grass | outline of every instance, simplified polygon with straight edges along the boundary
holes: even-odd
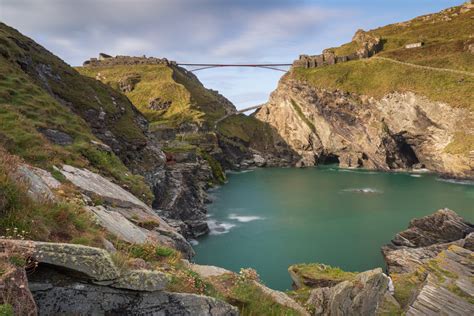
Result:
[[[255,316],[260,315],[273,315],[277,316],[284,315],[299,315],[299,313],[294,310],[281,305],[277,303],[267,295],[260,290],[251,280],[239,281],[232,289],[230,297],[228,298],[228,302],[232,302],[239,307],[241,315]]]
[[[452,283],[447,286],[447,287],[449,291],[460,297],[471,304],[474,304],[474,298],[470,295],[457,286],[456,284]]]
[[[163,246],[150,243],[143,244],[133,244],[129,246],[126,250],[130,257],[134,258],[138,258],[142,259],[146,261],[158,261],[165,257],[178,256],[179,254],[173,249]]]
[[[211,168],[213,176],[213,177],[217,183],[217,184],[221,184],[225,183],[226,179],[226,176],[224,171],[220,163],[214,158],[211,155],[204,151],[200,151],[200,155],[206,160]]]
[[[55,202],[32,200],[27,193],[27,186],[12,180],[12,173],[16,165],[19,161],[2,150],[0,150],[0,235],[10,237],[17,238],[17,236],[11,236],[11,233],[17,231],[22,232],[22,236],[34,240],[60,242],[74,242],[92,246],[100,246],[102,243],[103,232],[95,223],[89,212],[88,212],[80,205],[70,202],[65,202],[61,201]]]
[[[462,155],[469,156],[470,152],[474,150],[474,135],[466,133],[465,131],[459,131],[454,134],[454,137],[452,141],[446,146],[444,150],[448,153],[455,154],[460,154]]]
[[[462,7],[458,6],[427,16],[418,17],[406,22],[392,24],[368,31],[368,33],[379,37],[383,40],[383,49],[379,55],[407,62],[423,65],[442,68],[447,68],[470,71],[474,71],[474,61],[471,54],[465,51],[464,47],[466,43],[471,41],[472,29],[472,19],[474,16],[474,10],[468,12],[460,13]],[[338,56],[348,55],[355,52],[359,46],[354,41],[348,43],[332,49]],[[422,48],[408,49],[404,48],[407,43],[423,42],[425,44]]]
[[[341,269],[337,267],[332,267],[327,265],[315,263],[309,264],[299,264],[290,266],[289,270],[295,274],[300,278],[314,280],[318,281],[323,280],[333,281],[336,283],[347,280],[347,281],[351,281],[356,276],[357,272],[348,272]]]
[[[434,101],[445,102],[454,107],[466,108],[472,111],[474,107],[474,77],[470,76],[430,70],[420,69],[381,60],[371,59],[350,62],[312,69],[297,68],[292,71],[292,76],[320,88],[337,89],[380,98],[387,94],[395,91],[404,92],[411,91],[425,96]],[[381,38],[383,42],[383,50],[376,55],[394,59],[405,62],[433,67],[454,69],[474,72],[474,59],[471,54],[465,50],[467,43],[474,43],[471,37],[472,33],[472,20],[474,16],[474,9],[466,13],[461,13],[461,7],[455,7],[429,16],[419,17],[406,22],[393,24],[378,28],[367,32]],[[354,52],[358,46],[355,42],[351,42],[332,49],[338,55],[347,55]],[[408,49],[403,48],[406,44],[420,41],[426,43],[422,48]]]
[[[298,68],[293,69],[292,76],[297,79],[304,81],[318,88],[339,89],[350,92],[380,98],[392,92],[413,92],[425,96],[434,101],[444,102],[454,107],[465,108],[469,110],[474,110],[474,105],[471,101],[474,97],[474,77],[457,74],[441,72],[431,70],[417,69],[408,66],[396,64],[389,61],[373,59],[368,59],[338,64],[330,66],[310,69]]]
[[[244,151],[246,147],[253,148],[261,152],[272,150],[273,136],[271,126],[259,120],[252,116],[247,116],[243,114],[237,114],[229,117],[219,123],[217,129],[219,136],[222,141],[229,141],[234,143],[238,146],[244,146]]]
[[[316,132],[316,129],[313,123],[305,116],[300,107],[293,99],[291,99],[291,103],[293,107],[302,121],[310,128],[312,132]]]
[[[395,290],[394,296],[401,306],[403,308],[407,307],[409,303],[411,303],[412,298],[418,290],[422,285],[426,277],[426,275],[422,272],[417,271],[413,273],[395,274],[390,275],[393,281]]]
[[[137,79],[133,90],[125,93],[139,110],[156,126],[166,125],[176,127],[186,122],[201,124],[206,121],[214,121],[225,114],[221,101],[214,93],[203,86],[196,77],[190,74],[186,74],[182,68],[163,65],[118,65],[105,67],[77,67],[78,72],[90,77],[96,78],[116,89],[120,88],[120,83],[125,81],[132,76]],[[165,102],[172,102],[167,110],[154,110],[149,107],[150,100],[158,99]]]
[[[44,49],[31,49],[28,53],[34,62],[40,65],[50,65],[52,70],[61,80],[51,78],[46,82],[41,81],[37,74],[22,70],[13,59],[25,53],[10,37],[14,38],[28,46],[36,45],[30,40],[3,24],[0,24],[0,41],[3,45],[0,58],[0,144],[11,153],[19,156],[31,164],[52,171],[54,165],[69,164],[78,167],[84,167],[113,178],[118,183],[126,187],[145,202],[151,202],[152,194],[143,178],[132,174],[116,155],[102,151],[91,143],[92,139],[97,141],[88,124],[81,116],[88,109],[102,109],[107,112],[106,117],[118,117],[117,121],[109,120],[104,122],[121,141],[142,144],[145,140],[143,133],[135,121],[133,109],[128,100],[112,89],[101,83],[81,75]],[[74,142],[68,146],[59,146],[50,142],[38,131],[42,128],[49,128],[59,130],[71,136]],[[51,95],[56,95],[64,101],[68,106],[60,103]]]
[[[0,304],[0,316],[14,316],[14,313],[13,306],[9,304]]]

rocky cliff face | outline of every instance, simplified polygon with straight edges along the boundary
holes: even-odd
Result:
[[[341,167],[360,167],[384,170],[426,168],[436,172],[462,177],[474,177],[474,160],[466,156],[450,153],[446,148],[453,138],[458,126],[473,127],[472,113],[465,109],[454,108],[444,103],[431,101],[425,97],[410,92],[400,93],[390,93],[379,99],[338,90],[317,89],[301,81],[296,80],[289,74],[282,78],[276,91],[272,93],[270,101],[256,113],[257,118],[272,125],[283,139],[302,157],[296,164],[302,166],[310,166],[330,162],[338,162]]]
[[[474,225],[468,222],[449,209],[442,209],[431,215],[411,221],[408,229],[396,235],[391,244],[384,246],[382,251],[395,287],[395,296],[404,308],[407,315],[455,314],[466,315],[474,313],[474,286],[473,282],[474,268],[473,252],[474,248]]]

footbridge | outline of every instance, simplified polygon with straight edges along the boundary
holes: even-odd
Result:
[[[247,112],[252,110],[256,110],[260,108],[266,104],[259,104],[261,105],[257,105],[249,107],[235,111],[232,112],[227,114],[220,118],[215,121],[215,126],[217,126],[217,124],[229,117],[233,115],[235,115]]]
[[[283,72],[287,72],[288,71],[277,67],[288,67],[293,64],[281,63],[277,63],[255,64],[216,64],[196,63],[177,63],[178,66],[189,67],[198,67],[188,71],[194,72],[202,70],[214,68],[231,67],[255,68],[261,68],[266,69]]]

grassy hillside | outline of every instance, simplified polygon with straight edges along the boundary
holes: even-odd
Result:
[[[342,89],[347,91],[379,97],[394,91],[412,91],[426,96],[433,100],[446,102],[453,106],[474,109],[474,76],[427,69],[423,69],[379,59],[369,59],[356,61],[313,69],[294,69],[292,73],[297,79],[304,80],[318,87],[324,87]],[[410,21],[393,24],[375,29],[368,32],[381,38],[383,43],[383,50],[376,55],[404,62],[425,66],[474,72],[474,54],[468,51],[468,46],[474,43],[472,36],[474,27],[474,9],[469,9],[465,6],[458,6],[434,14],[418,17]],[[356,42],[351,42],[333,49],[337,55],[346,55],[352,53],[357,47]],[[405,49],[405,45],[413,42],[423,42],[424,46],[419,48]]]
[[[241,114],[229,117],[215,125],[216,120],[235,110],[234,106],[226,99],[214,91],[205,88],[199,80],[191,73],[177,66],[160,64],[153,65],[117,64],[106,64],[76,68],[80,73],[99,80],[117,90],[125,93],[133,103],[150,121],[151,131],[159,132],[169,130],[176,132],[176,139],[162,140],[164,151],[171,154],[190,151],[199,153],[204,158],[208,160],[211,156],[203,154],[206,152],[218,159],[227,167],[233,166],[233,162],[228,161],[229,155],[221,153],[224,148],[231,150],[233,158],[249,153],[249,148],[265,151],[273,150],[273,139],[270,127],[266,124],[252,117]],[[158,100],[162,104],[167,104],[163,108],[154,108],[152,100]],[[190,124],[199,126],[199,132],[190,131],[185,127]],[[212,161],[211,166],[215,165],[216,174],[220,174],[218,163]],[[218,175],[217,179],[223,178]]]
[[[123,91],[133,103],[151,122],[152,128],[156,126],[165,125],[176,127],[185,122],[193,122],[200,125],[206,122],[212,122],[226,114],[220,98],[213,92],[205,88],[195,76],[176,66],[160,65],[113,65],[115,66],[81,67],[76,68],[79,72],[87,76],[97,79],[120,91],[120,85],[131,78],[135,78],[135,83],[131,91]],[[153,109],[150,105],[150,101],[158,98],[161,102],[170,102],[169,108],[162,110]]]
[[[117,182],[128,186],[134,193],[150,202],[152,195],[142,177],[133,175],[115,154],[103,150],[91,141],[100,141],[94,134],[91,125],[83,117],[92,110],[105,112],[107,118],[102,123],[116,138],[126,143],[140,144],[147,142],[144,133],[137,121],[137,113],[128,100],[112,89],[92,79],[82,76],[58,58],[30,39],[4,24],[0,25],[0,144],[11,153],[20,156],[28,163],[51,170],[53,165],[68,164],[80,167],[87,167],[112,178]],[[63,145],[56,144],[47,139],[41,131],[45,129],[52,129],[68,135],[71,139],[70,143]]]

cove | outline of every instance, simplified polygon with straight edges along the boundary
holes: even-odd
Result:
[[[214,201],[209,207],[209,225],[212,233],[199,239],[196,247],[195,263],[214,265],[238,272],[241,268],[250,267],[256,269],[265,284],[275,289],[284,290],[291,288],[291,280],[286,269],[292,264],[317,262],[336,266],[349,271],[362,271],[376,267],[385,267],[379,247],[389,242],[396,233],[405,229],[411,219],[431,214],[441,208],[448,207],[469,221],[474,221],[474,186],[472,182],[459,183],[454,181],[442,180],[437,175],[427,174],[390,173],[338,168],[331,166],[310,168],[271,168],[259,169],[228,175],[228,183],[210,193]]]

